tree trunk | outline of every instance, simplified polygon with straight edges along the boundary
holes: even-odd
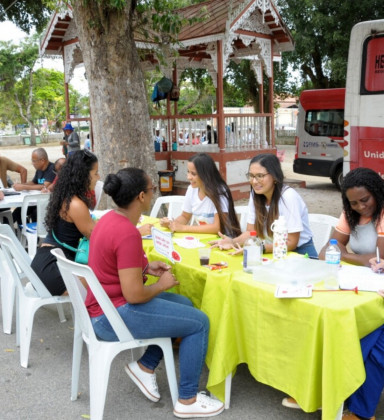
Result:
[[[131,1],[127,1],[127,7],[119,12],[101,6],[97,7],[97,2],[92,2],[73,1],[73,5],[75,22],[76,24],[89,86],[89,91],[95,151],[99,159],[99,171],[103,180],[107,174],[116,172],[121,168],[132,166],[142,168],[153,180],[156,185],[158,177],[156,167],[144,79],[140,66],[139,59],[133,37]]]

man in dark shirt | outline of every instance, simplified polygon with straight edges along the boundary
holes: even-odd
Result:
[[[48,192],[47,188],[53,181],[56,175],[54,171],[54,164],[49,161],[47,153],[44,148],[37,148],[32,153],[32,164],[36,170],[34,178],[30,181],[23,183],[16,183],[12,186],[16,191],[29,190],[39,190],[43,192]],[[19,207],[13,211],[13,217],[14,221],[21,225],[21,208]],[[36,207],[32,206],[28,210],[28,215],[32,221],[36,221]]]

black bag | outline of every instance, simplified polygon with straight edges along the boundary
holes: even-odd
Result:
[[[162,79],[155,84],[153,92],[151,96],[151,100],[154,102],[158,102],[158,101],[166,99],[169,92],[171,92],[173,86],[173,82],[169,79],[165,77],[162,78]]]

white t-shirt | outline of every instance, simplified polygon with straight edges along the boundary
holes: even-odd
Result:
[[[297,245],[298,247],[308,242],[313,236],[309,226],[308,214],[308,210],[302,198],[294,189],[284,185],[283,192],[278,204],[279,212],[279,216],[285,216],[288,233],[300,232],[299,240]],[[256,219],[254,203],[253,202],[252,193],[251,193],[248,206],[248,216],[247,223],[254,225]],[[266,242],[272,243],[272,238],[266,238]],[[269,210],[269,206],[265,207]]]
[[[195,222],[200,225],[206,224],[210,224],[214,223],[214,217],[217,211],[211,199],[206,196],[202,201],[198,195],[199,189],[189,186],[186,193],[183,207],[183,211],[191,214],[194,216]],[[222,195],[220,198],[220,203],[222,212],[228,213],[228,200]]]

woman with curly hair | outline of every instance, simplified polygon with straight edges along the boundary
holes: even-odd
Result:
[[[92,219],[89,211],[94,205],[91,193],[100,177],[98,173],[98,161],[96,156],[88,150],[80,150],[70,155],[62,167],[54,189],[51,195],[47,210],[45,221],[48,233],[42,244],[38,249],[31,266],[52,295],[62,295],[67,293],[65,286],[56,263],[56,259],[50,252],[52,248],[57,247],[61,248],[68,259],[73,261],[76,253],[59,244],[57,240],[77,249],[80,238],[84,236],[89,238],[95,223]]]
[[[380,255],[384,257],[384,181],[377,172],[367,168],[356,168],[348,173],[343,180],[342,191],[343,212],[333,233],[332,238],[337,239],[341,254],[341,259],[346,262],[358,265],[370,266],[369,260],[376,256],[376,247],[378,247]],[[325,259],[325,250],[328,244],[326,244],[320,253],[320,258]],[[346,248],[348,243],[352,253]]]
[[[168,227],[174,232],[209,233],[217,233],[220,231],[231,237],[236,236],[241,233],[239,223],[234,208],[234,204],[232,196],[228,186],[223,179],[218,170],[212,158],[208,155],[204,153],[200,153],[189,158],[187,166],[188,171],[187,176],[190,185],[187,190],[182,214],[174,220],[163,218],[160,222],[162,226]],[[188,225],[193,217],[196,224]]]
[[[284,177],[279,160],[274,154],[260,154],[251,159],[247,175],[251,189],[248,208],[247,231],[233,239],[221,234],[221,239],[210,243],[222,249],[236,248],[234,253],[242,253],[241,247],[250,236],[250,231],[256,231],[259,237],[265,241],[264,252],[273,253],[273,233],[270,225],[281,216],[285,216],[288,230],[287,250],[303,254],[307,254],[312,257],[317,257],[317,253],[312,240],[312,233],[309,227],[308,210],[303,200],[295,190],[284,184]]]

